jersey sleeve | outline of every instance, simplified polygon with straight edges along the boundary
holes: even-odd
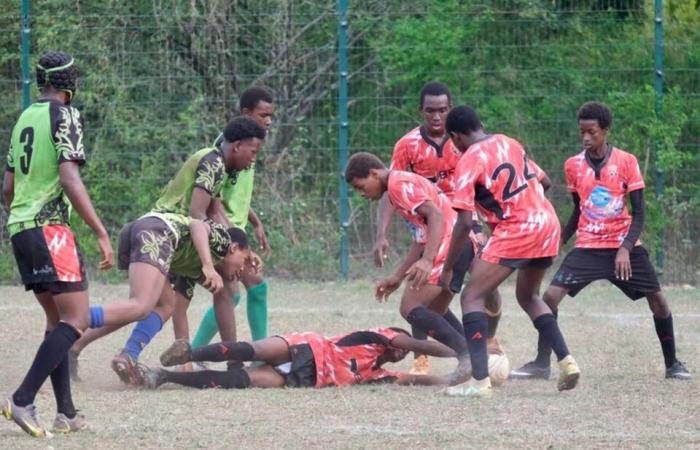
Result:
[[[200,160],[196,169],[195,174],[194,186],[203,189],[214,197],[219,195],[223,187],[225,181],[227,177],[223,161],[216,150],[211,152],[203,156]]]
[[[625,177],[627,186],[627,192],[630,192],[645,188],[645,184],[641,172],[637,159],[634,155],[630,154],[628,157]]]
[[[424,203],[430,199],[429,194],[422,184],[416,183],[406,177],[398,177],[399,173],[395,173],[395,178],[390,183],[388,191],[390,200],[395,208],[414,213]]]
[[[410,162],[409,147],[403,139],[397,142],[392,153],[390,165],[390,170],[410,171]]]
[[[475,211],[475,185],[479,182],[483,181],[484,175],[484,165],[482,160],[478,153],[468,153],[461,158],[455,170],[455,192],[452,200],[453,208],[457,210],[464,210]]]
[[[51,109],[53,139],[59,164],[64,162],[71,161],[79,163],[81,165],[85,163],[85,156],[83,144],[83,139],[84,121],[82,116],[76,108],[68,105],[57,105],[52,102]]]
[[[213,258],[217,260],[223,259],[226,255],[231,244],[231,240],[225,226],[211,220],[207,218],[206,223],[210,226],[209,243],[210,250]]]
[[[537,180],[541,182],[546,176],[546,172],[542,169],[539,166],[534,160],[528,158],[528,162],[530,163],[530,167]]]
[[[575,162],[571,160],[566,161],[564,169],[567,187],[568,192],[577,192],[576,179],[576,173]]]

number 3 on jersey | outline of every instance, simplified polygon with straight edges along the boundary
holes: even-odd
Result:
[[[20,136],[20,143],[24,144],[23,153],[20,158],[20,168],[23,174],[28,174],[33,150],[34,130],[32,127],[27,127],[22,130]]]
[[[508,170],[508,177],[505,184],[502,196],[502,201],[505,201],[513,197],[528,187],[527,181],[535,177],[535,174],[529,172],[527,155],[524,155],[523,175],[526,181],[527,182],[513,189],[513,184],[515,180],[516,172],[516,168],[510,163],[504,163],[496,167],[491,177],[492,180],[496,180],[501,171]]]

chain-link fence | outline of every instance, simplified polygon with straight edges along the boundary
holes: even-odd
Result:
[[[210,144],[226,120],[234,114],[239,93],[251,84],[266,84],[276,93],[277,119],[259,162],[253,204],[268,229],[274,254],[267,267],[276,274],[330,279],[339,276],[340,239],[347,231],[351,277],[370,273],[375,206],[351,194],[349,226],[345,231],[339,221],[338,131],[339,23],[347,19],[349,152],[372,151],[388,162],[394,142],[418,123],[418,90],[428,80],[441,80],[451,88],[455,104],[470,103],[479,110],[488,129],[517,137],[555,182],[551,197],[564,220],[572,208],[563,183],[563,160],[580,150],[575,114],[581,103],[595,98],[611,105],[615,118],[610,142],[637,154],[647,182],[647,226],[642,240],[661,254],[666,281],[697,282],[700,248],[694,238],[700,231],[700,165],[700,32],[700,11],[694,2],[665,2],[662,40],[656,33],[654,2],[637,0],[539,1],[504,0],[489,2],[446,0],[437,2],[368,0],[349,2],[347,16],[338,14],[344,1],[208,1],[204,2],[32,1],[30,5],[31,68],[43,51],[59,49],[74,53],[83,73],[76,104],[85,116],[89,164],[82,173],[98,210],[115,235],[121,224],[149,210],[162,186],[191,152]],[[8,142],[11,128],[22,108],[20,7],[9,1],[0,16],[0,85],[7,94],[0,108],[0,140]],[[7,234],[0,237],[0,273],[5,280],[16,277]],[[400,223],[395,223],[391,234],[395,257],[407,243]],[[78,226],[87,253],[93,248],[89,231]],[[658,75],[655,66],[656,48],[663,48],[665,60]],[[663,169],[663,183],[658,183],[657,169]],[[663,80],[662,91],[655,87],[656,79]]]

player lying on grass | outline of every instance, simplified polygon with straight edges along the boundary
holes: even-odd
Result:
[[[427,83],[420,90],[418,107],[423,123],[407,133],[395,143],[389,166],[390,170],[411,172],[423,177],[432,183],[451,200],[455,190],[454,179],[454,171],[461,154],[450,139],[445,129],[445,120],[451,107],[451,96],[448,87],[442,83],[432,81]],[[386,192],[379,201],[377,216],[378,222],[374,250],[375,266],[382,267],[389,248],[389,244],[386,235],[395,209]],[[495,338],[496,330],[501,314],[501,299],[497,289],[487,297],[486,305],[489,316],[489,338],[493,345],[497,345]],[[429,362],[425,355],[416,354],[410,374],[429,374]],[[455,274],[465,274],[471,265],[476,251],[469,253],[467,249],[458,262],[459,267]],[[475,216],[474,238],[482,247],[487,241]],[[455,293],[460,293],[465,277],[454,276],[450,289]],[[415,339],[426,339],[427,335],[413,326],[410,331]],[[458,319],[448,311],[451,321],[459,323]],[[410,229],[415,230],[414,226],[408,221]]]
[[[163,221],[158,219],[162,213],[175,213],[175,222],[179,222],[180,218],[188,216],[198,220],[206,220],[209,211],[222,207],[218,198],[225,184],[235,181],[237,172],[251,166],[254,162],[265,132],[262,128],[249,118],[239,117],[231,120],[224,128],[222,142],[218,146],[199,150],[187,159],[180,170],[164,189],[152,213],[143,217],[151,217],[147,225],[139,224],[156,237],[149,238],[147,250],[157,252],[160,246],[177,244],[180,227],[171,225],[169,220]],[[172,296],[180,296],[184,293],[191,297],[193,285],[190,279],[199,277],[201,263],[191,242],[179,252],[177,258],[173,259],[175,269],[169,276],[172,283],[178,288],[176,293],[166,289],[158,307],[154,310],[161,287],[148,286],[143,288],[157,290],[156,297],[143,298],[135,297],[133,302],[126,303],[121,317],[115,318],[104,317],[105,322],[121,326],[135,320],[139,320],[125,348],[112,358],[112,367],[122,380],[128,380],[133,373],[135,364],[143,348],[161,329],[164,322],[171,317],[175,300]],[[87,344],[112,331],[104,330],[95,330],[88,333],[72,347],[70,354],[72,377],[77,378],[78,355]],[[164,267],[170,267],[170,261],[160,258],[157,267],[149,267],[142,270],[154,272],[153,277]],[[98,322],[106,312],[98,309],[95,313]],[[174,248],[163,250],[167,254],[174,253]],[[129,237],[122,232],[122,236],[128,244]],[[208,279],[214,279],[216,273],[210,273]],[[180,261],[187,265],[186,269],[181,268]],[[179,279],[180,274],[176,270],[182,272],[185,279]],[[140,345],[132,345],[135,340]],[[149,231],[148,226],[156,228]],[[143,276],[138,268],[139,276]]]
[[[438,188],[422,176],[412,173],[387,169],[374,154],[359,152],[350,157],[345,170],[345,180],[364,197],[373,200],[379,200],[387,192],[390,203],[403,217],[414,225],[413,242],[404,260],[390,277],[380,280],[375,287],[375,295],[378,301],[384,301],[407,280],[408,285],[403,291],[399,312],[412,326],[446,345],[464,358],[468,354],[462,325],[448,309],[454,293],[438,285],[456,216],[450,201]],[[455,273],[454,278],[464,279],[464,273]]]
[[[153,338],[172,314],[175,294],[167,277],[175,275],[185,284],[176,284],[176,289],[180,286],[193,286],[196,280],[212,292],[218,292],[223,286],[222,274],[226,280],[234,280],[244,266],[258,264],[258,259],[251,254],[245,233],[241,229],[231,228],[227,229],[222,225],[209,221],[202,221],[171,213],[152,213],[124,226],[120,234],[118,253],[118,266],[129,273],[130,299],[105,303],[101,308],[101,328],[88,330],[76,343],[77,348],[84,349],[86,345],[136,320],[157,316],[157,325],[147,329],[137,327],[126,343],[126,351],[140,352]],[[135,358],[113,359],[113,369],[125,383],[140,384],[141,378]]]
[[[568,189],[571,193],[574,205],[571,216],[563,232],[562,241],[564,244],[577,232],[575,248],[568,253],[543,297],[556,316],[559,304],[567,294],[573,297],[593,281],[607,279],[620,289],[631,301],[646,297],[653,319],[665,362],[666,378],[690,379],[691,375],[682,362],[676,358],[672,315],[647,252],[639,240],[644,224],[644,181],[635,156],[608,143],[607,137],[612,124],[612,113],[607,106],[599,102],[588,102],[580,107],[577,116],[583,151],[565,161],[565,172]],[[539,336],[537,359],[511,372],[511,378],[529,379],[536,378],[549,379],[551,346]],[[632,215],[626,208],[627,196],[630,200]]]
[[[485,297],[517,270],[516,297],[522,309],[527,313],[536,329],[553,347],[560,365],[559,390],[573,389],[576,385],[581,372],[569,351],[556,321],[549,308],[539,296],[540,285],[546,271],[559,251],[560,225],[553,207],[546,197],[537,173],[538,168],[531,163],[521,144],[516,140],[501,134],[487,134],[476,111],[467,105],[452,109],[447,117],[446,128],[458,149],[464,153],[456,168],[456,192],[452,203],[458,214],[440,280],[446,289],[451,281],[453,268],[465,246],[473,245],[467,237],[476,207],[485,216],[493,233],[486,246],[473,265],[467,285],[462,293],[462,319],[472,367],[472,379],[461,385],[448,388],[447,395],[478,397],[491,395],[491,385],[488,375],[488,360],[486,336],[488,331],[488,317],[485,311]]]
[[[185,339],[177,341],[161,355],[162,365],[169,366],[194,361],[233,361],[239,363],[238,369],[230,365],[227,371],[172,372],[161,369],[149,370],[144,375],[146,387],[154,389],[165,383],[174,383],[197,388],[241,388],[256,387],[269,388],[292,387],[314,387],[318,388],[382,382],[403,384],[444,385],[448,381],[443,377],[424,375],[413,375],[386,370],[382,367],[385,363],[402,361],[410,351],[441,357],[456,357],[455,351],[437,342],[413,339],[406,331],[399,328],[376,328],[353,332],[329,338],[313,332],[293,333],[280,335],[253,342],[223,342],[194,349]],[[240,367],[243,361],[259,361],[266,364],[256,367]]]

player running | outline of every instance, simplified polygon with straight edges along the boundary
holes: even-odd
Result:
[[[568,187],[575,207],[561,237],[564,244],[577,232],[575,248],[568,253],[544,295],[544,300],[556,315],[559,304],[567,294],[573,297],[593,281],[607,279],[620,289],[629,299],[636,300],[645,296],[652,312],[657,335],[662,349],[666,370],[666,378],[690,379],[691,375],[682,362],[676,358],[672,315],[647,252],[639,240],[644,224],[644,181],[635,156],[610,144],[607,139],[612,123],[612,113],[607,106],[599,102],[587,102],[580,107],[577,116],[583,151],[565,161],[565,173]],[[549,378],[551,347],[540,337],[536,359],[511,372],[511,379]],[[626,208],[627,196],[630,200],[631,215]]]
[[[448,88],[441,82],[428,82],[422,88],[419,95],[419,111],[423,120],[422,124],[407,133],[394,146],[390,166],[391,170],[412,172],[425,178],[435,185],[451,199],[454,193],[454,171],[461,154],[455,147],[445,130],[445,119],[451,107],[451,96]],[[379,203],[378,214],[378,225],[374,248],[375,265],[379,268],[383,266],[389,247],[386,235],[395,209],[389,201],[388,195],[384,195]],[[497,290],[487,297],[486,305],[489,316],[489,346],[494,352],[504,353],[495,336],[501,314],[501,299]],[[463,252],[457,266],[451,289],[454,293],[459,293],[464,282],[464,277],[472,263],[476,253],[468,250]],[[429,362],[426,355],[415,355],[414,363],[410,373],[417,374],[427,374],[429,370]],[[485,244],[486,238],[482,232],[480,224],[477,220],[474,224],[472,237],[478,244],[477,249]],[[419,330],[412,327],[413,336],[418,339],[428,338]],[[458,319],[448,310],[451,322],[459,323]]]
[[[538,181],[537,166],[531,163],[519,142],[502,134],[486,135],[476,110],[468,106],[461,106],[454,109],[447,115],[446,128],[458,149],[464,153],[456,168],[456,190],[453,203],[458,215],[441,278],[442,286],[449,286],[453,268],[460,252],[469,244],[467,234],[471,226],[473,213],[477,208],[484,214],[493,234],[480,256],[474,263],[467,286],[462,294],[463,324],[472,367],[472,379],[460,385],[448,388],[447,395],[474,397],[490,396],[492,391],[488,373],[488,360],[486,340],[488,322],[484,306],[485,295],[492,291],[517,269],[516,297],[520,305],[529,316],[538,332],[552,344],[561,368],[558,390],[574,389],[581,372],[569,352],[554,316],[538,294],[543,275],[559,251],[560,227],[554,208],[545,196],[542,184]]]
[[[336,387],[377,382],[405,384],[444,385],[448,381],[443,377],[406,374],[387,370],[381,367],[386,363],[402,361],[410,350],[439,357],[455,357],[455,352],[440,343],[414,339],[405,331],[399,328],[374,328],[328,338],[316,333],[309,332],[284,334],[253,342],[223,342],[193,349],[187,341],[178,341],[161,355],[162,365],[169,366],[194,361],[229,361],[233,362],[254,361],[265,362],[261,367],[231,368],[226,371],[173,372],[160,369],[147,371],[145,375],[145,385],[152,390],[167,382],[198,388],[234,388],[241,389],[251,387],[273,388],[290,387]]]
[[[13,130],[3,184],[4,197],[9,209],[8,229],[19,271],[26,289],[33,291],[46,316],[45,337],[26,376],[15,393],[0,404],[0,413],[20,426],[25,432],[35,437],[47,437],[52,434],[38,421],[34,400],[40,387],[50,376],[57,407],[53,428],[55,432],[66,433],[84,429],[87,425],[85,417],[77,412],[72,399],[67,354],[71,346],[89,325],[87,282],[81,251],[69,225],[71,205],[96,235],[101,255],[100,269],[106,270],[113,266],[114,259],[108,234],[96,213],[80,176],[79,167],[85,163],[83,140],[84,123],[82,115],[70,104],[76,93],[78,70],[71,54],[50,51],[38,60],[36,78],[42,96],[22,113]]]

